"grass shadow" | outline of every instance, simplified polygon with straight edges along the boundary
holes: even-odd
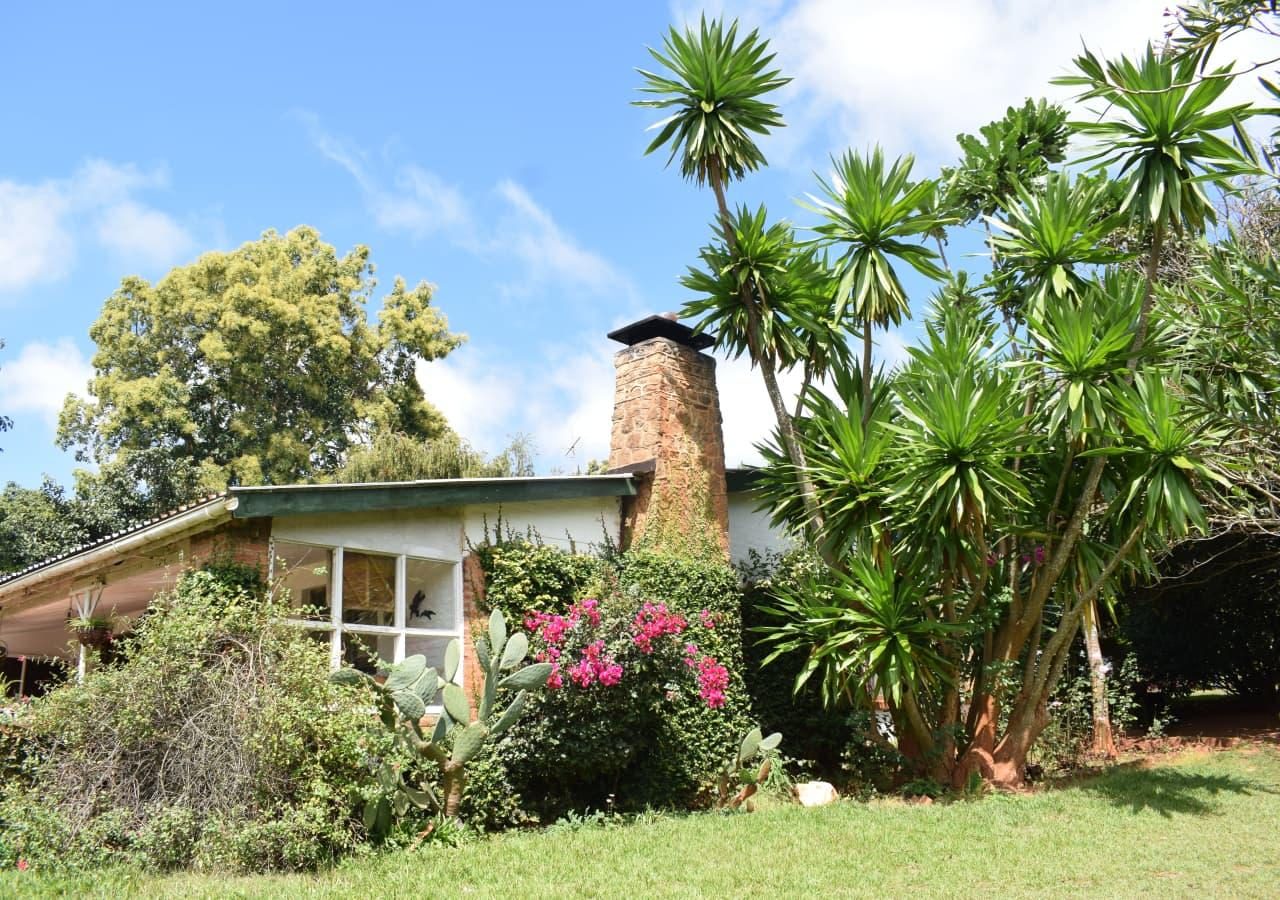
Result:
[[[1224,795],[1252,796],[1256,794],[1276,794],[1280,792],[1270,785],[1233,775],[1190,772],[1170,767],[1148,767],[1141,760],[1120,765],[1094,778],[1080,780],[1068,788],[1097,795],[1117,806],[1127,808],[1135,814],[1149,810],[1166,817],[1176,815],[1210,815],[1218,813],[1218,799]]]

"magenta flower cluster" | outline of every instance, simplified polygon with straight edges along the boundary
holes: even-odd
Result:
[[[633,640],[642,653],[647,655],[653,653],[653,639],[667,635],[680,635],[687,626],[686,620],[677,614],[670,613],[665,604],[646,602],[635,618],[633,624],[634,635]]]
[[[701,654],[696,645],[691,643],[686,646],[685,665],[697,670],[700,697],[710,709],[722,708],[726,701],[726,691],[729,681],[728,670],[713,657]]]
[[[574,688],[587,689],[595,685],[610,688],[621,683],[627,671],[621,661],[608,651],[607,641],[593,634],[601,625],[600,601],[590,598],[577,602],[564,614],[529,611],[524,618],[524,626],[540,645],[534,655],[535,661],[552,663],[552,671],[546,685],[551,691],[564,687],[566,679]],[[679,638],[689,627],[688,621],[662,603],[645,602],[631,622],[630,632],[631,644],[643,656],[653,656],[666,638]],[[714,656],[703,654],[695,643],[685,643],[685,664],[695,674],[701,699],[711,709],[725,706],[729,674]],[[698,623],[707,630],[715,629],[715,617],[709,610],[703,609],[698,616]],[[631,665],[641,665],[636,659]]]
[[[554,690],[563,686],[564,680],[561,665],[563,646],[571,632],[584,620],[593,628],[600,624],[599,604],[595,598],[587,598],[573,605],[566,615],[532,611],[526,614],[524,625],[530,632],[541,639],[545,646],[535,654],[535,661],[552,663],[552,671],[547,681],[547,687]],[[621,681],[623,670],[610,656],[603,654],[604,641],[597,641],[584,650],[583,657],[569,669],[570,679],[580,687],[586,687],[597,681],[606,686],[613,686]]]

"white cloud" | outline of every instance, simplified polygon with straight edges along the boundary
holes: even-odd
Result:
[[[87,385],[94,372],[91,366],[71,337],[62,337],[51,343],[36,341],[24,345],[15,358],[0,360],[0,409],[15,416],[30,414],[38,416],[49,426],[55,426],[68,392],[87,397]]]
[[[492,246],[496,252],[510,252],[524,263],[524,282],[504,286],[508,293],[523,293],[533,283],[555,282],[584,288],[591,292],[600,294],[619,289],[629,289],[623,276],[604,258],[582,246],[562,229],[545,209],[536,203],[522,186],[511,180],[503,180],[497,185],[496,191],[508,205],[510,213],[499,225]]]
[[[98,220],[97,237],[102,244],[123,258],[139,261],[156,268],[162,268],[175,262],[191,250],[194,243],[190,234],[169,215],[128,200],[109,206]]]
[[[389,176],[380,176],[371,168],[364,150],[324,130],[315,114],[298,110],[293,116],[305,125],[312,144],[323,156],[346,170],[359,186],[369,213],[378,227],[418,238],[441,237],[457,248],[483,259],[516,261],[520,266],[519,277],[499,283],[499,289],[505,296],[521,296],[549,284],[578,289],[594,294],[635,295],[630,281],[603,257],[585,247],[564,229],[544,206],[540,205],[523,186],[508,178],[498,182],[492,191],[502,205],[492,216],[482,217],[474,210],[478,204],[438,174],[413,163],[396,166]]]
[[[187,231],[168,215],[138,202],[133,195],[139,191],[167,187],[169,177],[162,167],[145,172],[132,164],[121,165],[92,158],[65,179],[49,179],[33,185],[0,180],[0,293],[20,291],[33,284],[57,280],[67,275],[73,266],[83,223],[97,223],[90,236],[129,263],[162,267],[175,262],[193,243]]]
[[[950,161],[958,152],[953,139],[958,132],[973,132],[1027,97],[1045,97],[1065,103],[1071,91],[1048,84],[1051,78],[1067,72],[1084,39],[1092,50],[1106,54],[1132,53],[1163,34],[1169,0],[1079,0],[1066,4],[1052,0],[921,0],[908,8],[869,0],[803,0],[785,5],[772,0],[713,3],[707,13],[737,16],[769,38],[784,72],[795,79],[779,96],[789,126],[770,138],[765,151],[781,164],[824,168],[828,152],[880,143],[892,154],[914,152],[927,166]],[[1243,38],[1223,46],[1219,57],[1250,59],[1257,45]],[[700,10],[680,0],[673,7],[678,20],[695,22]],[[1241,91],[1257,91],[1250,77],[1240,84]]]
[[[58,279],[69,271],[74,257],[74,241],[65,219],[69,204],[63,190],[53,183],[26,185],[9,181],[0,181],[0,292],[21,290],[31,284]]]

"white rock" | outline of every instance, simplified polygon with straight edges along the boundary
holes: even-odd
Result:
[[[814,781],[796,785],[796,789],[799,801],[802,806],[809,807],[823,806],[835,802],[839,797],[834,787],[829,783],[821,781]]]

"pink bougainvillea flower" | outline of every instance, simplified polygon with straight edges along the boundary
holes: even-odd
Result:
[[[29,864],[27,860],[23,858],[19,858],[16,864],[17,870],[22,871],[27,871],[29,868]]]
[[[710,630],[713,630],[715,626],[715,617],[709,610],[704,608],[700,611],[699,615],[702,626]]]
[[[669,612],[665,604],[646,602],[633,621],[633,641],[642,653],[649,654],[653,652],[653,639],[667,635],[679,635],[685,630],[687,623],[683,617]]]

